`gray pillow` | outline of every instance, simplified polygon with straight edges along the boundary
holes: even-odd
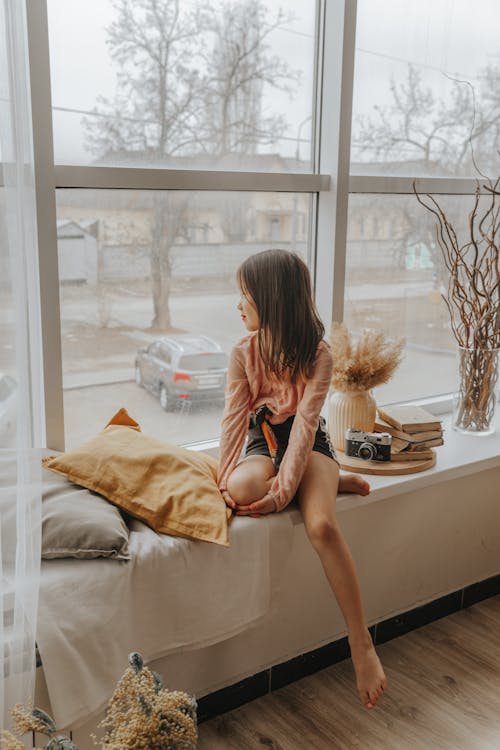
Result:
[[[48,469],[42,468],[42,559],[67,558],[92,559],[101,557],[122,560],[130,560],[128,548],[129,531],[119,510],[100,495],[78,486]]]

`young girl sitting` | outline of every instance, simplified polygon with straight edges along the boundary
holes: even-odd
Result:
[[[339,465],[320,414],[331,381],[332,357],[329,345],[323,340],[325,330],[314,305],[308,268],[297,255],[281,250],[270,250],[248,257],[236,272],[241,294],[238,310],[249,333],[232,350],[229,363],[225,408],[222,423],[218,484],[226,502],[237,514],[254,516],[281,511],[292,501],[298,503],[308,537],[319,557],[346,622],[349,643],[361,701],[368,710],[375,706],[387,685],[385,674],[374,648],[364,615],[358,579],[353,560],[336,519],[335,506],[337,491],[369,494],[369,484],[358,475],[339,475]],[[239,459],[248,433],[244,459]]]

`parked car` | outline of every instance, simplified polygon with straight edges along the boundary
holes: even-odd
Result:
[[[17,384],[14,378],[4,373],[0,373],[0,448],[11,447],[14,443],[16,423],[17,403]]]
[[[163,409],[167,411],[174,408],[184,401],[208,400],[212,401],[223,400],[228,364],[228,356],[218,343],[205,335],[181,334],[163,337],[138,350],[135,362],[135,379],[137,384],[150,390],[158,396]]]

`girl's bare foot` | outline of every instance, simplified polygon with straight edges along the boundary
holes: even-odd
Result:
[[[387,680],[384,671],[372,642],[371,637],[368,632],[367,636],[359,641],[349,640],[350,649],[357,680],[357,688],[362,703],[368,709],[373,709],[377,703],[387,686]]]
[[[370,487],[369,483],[358,474],[340,474],[339,479],[338,493],[343,492],[354,493],[363,496],[369,495]]]

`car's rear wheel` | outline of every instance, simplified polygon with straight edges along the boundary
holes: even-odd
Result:
[[[135,381],[138,386],[142,386],[143,384],[142,373],[139,364],[135,364]]]
[[[161,407],[165,411],[170,411],[172,407],[170,394],[168,392],[166,386],[162,384],[159,390],[159,399]]]

